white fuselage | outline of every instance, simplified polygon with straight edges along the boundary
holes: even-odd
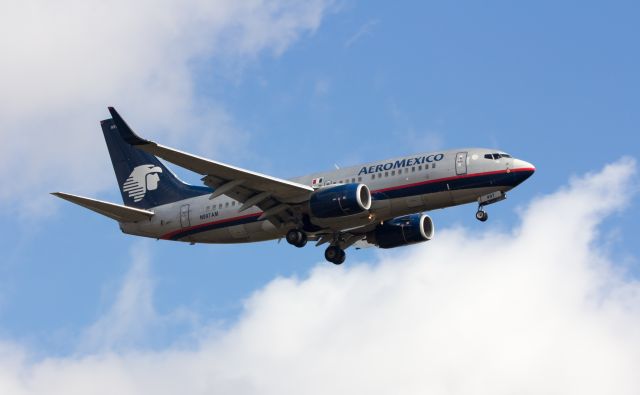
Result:
[[[498,191],[504,193],[516,186],[533,173],[534,167],[527,162],[504,155],[496,160],[490,156],[501,151],[478,148],[445,151],[415,155],[374,162],[352,167],[298,177],[290,180],[298,183],[320,188],[336,184],[362,183],[368,186],[372,194],[371,221],[378,222],[404,215],[475,202],[482,196]],[[282,238],[288,230],[287,226],[276,227],[268,220],[258,220],[263,211],[255,206],[240,212],[241,203],[223,195],[213,199],[204,195],[152,208],[154,215],[150,220],[133,223],[121,223],[121,229],[126,233],[156,238],[199,243],[235,243],[261,241]],[[348,221],[340,225],[344,230],[349,228]],[[362,226],[360,217],[353,225]]]

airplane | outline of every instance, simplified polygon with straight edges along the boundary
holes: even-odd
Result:
[[[122,196],[123,205],[60,192],[51,194],[118,221],[122,232],[132,235],[192,243],[241,243],[284,239],[295,247],[303,247],[311,240],[317,245],[327,244],[325,259],[339,266],[345,261],[345,250],[351,246],[375,246],[386,249],[432,240],[436,230],[432,219],[423,212],[477,202],[476,218],[484,223],[489,217],[484,207],[506,199],[506,193],[530,177],[536,170],[532,164],[495,149],[467,148],[418,154],[383,160],[346,168],[312,174],[287,180],[247,170],[187,153],[143,138],[136,134],[113,107],[108,107],[111,118],[101,121],[101,126]],[[181,181],[159,158],[202,175],[203,185],[191,185]]]

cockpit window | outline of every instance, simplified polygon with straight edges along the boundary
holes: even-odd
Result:
[[[484,157],[486,159],[497,160],[501,158],[512,158],[512,156],[508,154],[504,153],[494,153],[490,154],[485,154]]]

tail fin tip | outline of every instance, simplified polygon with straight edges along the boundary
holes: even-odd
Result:
[[[116,110],[115,108],[110,106],[108,109],[110,113],[118,131],[121,137],[129,144],[134,145],[153,144],[151,141],[144,139],[136,134]]]

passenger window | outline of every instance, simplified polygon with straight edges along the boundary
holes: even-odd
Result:
[[[391,173],[391,176],[395,176],[395,171],[394,169]]]
[[[225,208],[229,207],[229,202],[226,202],[225,204]]]
[[[236,202],[234,200],[232,203],[232,206],[235,206]]]
[[[436,163],[432,163],[432,167],[431,165],[432,169],[435,169],[436,165]]]
[[[362,177],[358,177],[358,182],[361,182],[362,181]]]
[[[353,177],[351,182],[354,183],[356,182],[356,179],[354,178]]]
[[[419,166],[418,167],[418,171],[422,171],[422,165],[421,165]]]
[[[385,177],[388,177],[389,173],[387,172],[385,172]]]
[[[376,175],[374,174],[372,174],[371,177],[371,179],[375,179]]]
[[[416,168],[415,170],[415,167],[412,167],[411,171],[414,172],[415,172]]]

